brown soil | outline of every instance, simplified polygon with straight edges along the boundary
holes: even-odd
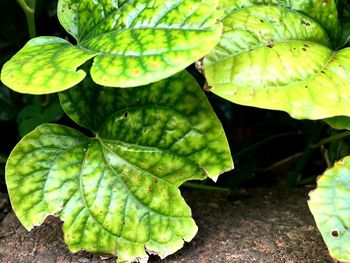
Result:
[[[195,239],[174,255],[168,257],[162,262],[197,262],[201,263],[208,262],[282,262],[334,262],[329,258],[327,250],[315,225],[306,203],[308,189],[260,189],[241,190],[230,196],[219,192],[185,191],[184,195],[187,201],[192,208],[195,219],[199,227],[199,232]],[[61,224],[57,218],[50,218],[41,226],[28,233],[20,224],[13,213],[8,213],[0,224],[0,262],[79,262],[83,263],[94,262],[114,262],[114,258],[104,259],[82,252],[72,255],[67,249],[62,238]],[[153,257],[149,262],[160,262],[159,258]]]

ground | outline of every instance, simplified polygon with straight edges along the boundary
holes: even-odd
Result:
[[[257,188],[246,190],[238,190],[233,194],[229,195],[224,193],[192,190],[186,190],[182,193],[192,209],[194,217],[199,227],[198,234],[191,243],[185,245],[183,249],[162,261],[166,263],[185,262],[196,262],[200,263],[213,262],[217,263],[236,262],[242,263],[249,262],[291,262],[306,263],[320,262],[324,263],[333,262],[328,256],[328,252],[307,207],[307,192],[311,190],[307,188],[286,189],[280,188]],[[28,233],[20,224],[11,211],[2,220],[0,224],[0,262],[38,262],[42,263],[67,262],[78,262],[82,263],[97,262],[116,262],[113,258],[102,258],[82,252],[72,255],[64,245],[60,221],[55,218],[50,218],[41,226]],[[160,262],[160,258],[152,257],[149,262]]]

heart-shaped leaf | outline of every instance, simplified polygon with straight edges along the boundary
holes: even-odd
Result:
[[[317,189],[310,193],[309,207],[316,221],[317,226],[321,233],[324,240],[327,245],[331,256],[336,260],[343,262],[350,262],[350,256],[349,252],[350,248],[350,208],[349,204],[350,194],[350,157],[347,157],[336,163],[332,169],[326,171],[319,179]]]
[[[291,7],[275,5],[253,5],[248,1],[238,1],[223,18],[224,30],[222,40],[217,46],[204,60],[204,70],[208,83],[214,93],[233,102],[244,105],[284,111],[288,112],[292,117],[300,119],[318,119],[341,115],[350,115],[350,56],[350,48],[344,49],[336,52],[332,50],[332,43],[329,37],[329,32],[334,26],[333,17],[337,18],[337,12],[334,0],[326,3],[318,1],[289,1]],[[314,10],[323,10],[316,19]],[[329,25],[325,18],[329,17]],[[311,12],[311,5],[315,6]],[[303,11],[296,11],[290,7]],[[229,6],[228,1],[224,2]]]
[[[76,47],[62,39],[54,37],[39,37],[30,41],[8,62],[3,67],[1,77],[4,84],[19,92],[35,94],[51,93],[67,89],[78,83],[86,76],[82,70],[75,71],[78,67],[88,60],[94,57],[94,61],[91,69],[91,76],[96,83],[107,86],[120,87],[130,87],[143,85],[163,79],[180,71],[209,52],[219,42],[221,27],[217,20],[217,0],[173,0],[164,2],[159,0],[125,1],[106,0],[102,1],[88,0],[59,0],[58,7],[59,20],[66,30],[76,38],[77,42]]]
[[[193,78],[186,71],[150,86],[130,89],[119,89],[96,87],[89,80],[85,80],[83,85],[60,94],[62,105],[69,116],[79,124],[90,129],[95,137],[90,138],[75,130],[59,125],[42,125],[22,139],[12,152],[6,166],[6,180],[13,208],[23,225],[28,229],[43,222],[48,215],[58,215],[64,222],[65,241],[73,252],[83,249],[91,252],[113,254],[117,251],[119,261],[130,261],[147,257],[146,251],[165,257],[182,247],[184,241],[190,241],[197,232],[197,228],[192,218],[190,209],[182,198],[178,187],[187,180],[203,179],[208,176],[215,180],[221,173],[232,169],[233,165],[227,141],[221,125],[204,94]]]

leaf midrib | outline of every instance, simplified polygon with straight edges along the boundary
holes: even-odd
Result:
[[[178,187],[162,178],[155,175],[131,163],[127,160],[121,156],[116,153],[110,148],[105,144],[103,142],[101,139],[94,139],[98,141],[101,148],[102,155],[104,160],[106,164],[113,173],[114,174],[119,178],[127,190],[133,198],[135,200],[143,207],[150,212],[154,213],[160,216],[170,218],[174,218],[187,219],[191,217],[177,216],[167,215],[162,213],[158,211],[156,211],[149,207],[145,204],[139,199],[137,197],[130,189],[127,185],[124,179],[115,170],[110,164],[106,156],[105,149],[117,156],[122,160],[133,168],[140,171],[142,173],[147,174],[152,177],[157,179],[167,184],[171,187],[177,188]]]

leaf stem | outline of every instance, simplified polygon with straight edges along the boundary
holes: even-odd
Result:
[[[18,4],[20,5],[24,12],[26,17],[29,35],[29,36],[31,39],[35,37],[36,37],[35,17],[35,10],[36,0],[28,0],[28,4],[26,1],[27,0],[17,0]]]
[[[327,138],[323,139],[317,143],[315,144],[310,145],[309,147],[313,149],[319,148],[319,147],[323,146],[323,145],[331,142],[336,141],[343,138],[350,136],[350,131],[346,131],[338,134],[336,134]]]
[[[232,191],[228,188],[220,187],[207,185],[203,184],[193,183],[185,182],[182,186],[189,188],[200,190],[211,191],[218,191],[230,193]]]
[[[323,130],[322,127],[315,123],[310,127],[310,133],[308,143],[302,155],[299,159],[296,165],[293,170],[287,178],[287,185],[291,187],[293,187],[297,186],[301,178],[301,173],[304,168],[310,159],[315,150],[315,148],[309,147],[312,145],[320,139]]]

